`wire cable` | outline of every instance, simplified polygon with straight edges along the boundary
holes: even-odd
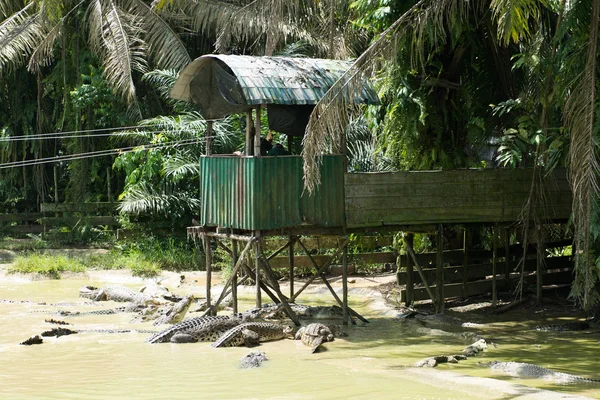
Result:
[[[198,139],[190,139],[160,144],[140,145],[120,148],[101,150],[92,152],[80,153],[62,156],[47,157],[45,158],[19,161],[11,162],[0,164],[0,169],[4,169],[21,167],[37,165],[57,162],[78,160],[82,159],[100,157],[121,154],[141,150],[147,150],[158,149],[198,144],[206,138],[200,138]]]

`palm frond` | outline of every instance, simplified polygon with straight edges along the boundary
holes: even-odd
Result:
[[[185,192],[180,192],[168,194],[157,191],[147,185],[142,183],[130,188],[123,197],[118,209],[121,213],[138,215],[144,213],[169,215],[180,214],[187,210],[191,210],[200,208],[200,200]]]
[[[170,158],[165,162],[164,169],[166,175],[173,178],[176,181],[186,176],[195,176],[199,175],[200,169],[200,165],[198,157],[191,154],[183,154],[179,153]]]
[[[498,28],[498,37],[505,45],[509,44],[511,40],[516,43],[530,35],[530,19],[538,20],[540,13],[539,2],[535,0],[492,0],[490,6],[493,17],[497,20]]]
[[[35,73],[39,72],[41,67],[49,66],[52,62],[55,41],[60,37],[63,24],[63,19],[62,19],[57,23],[46,33],[44,38],[34,49],[28,63],[28,70]]]
[[[341,146],[343,133],[348,122],[351,99],[368,75],[372,74],[381,59],[395,59],[399,41],[403,38],[411,50],[413,64],[422,65],[425,58],[426,46],[436,46],[446,40],[448,26],[464,20],[469,10],[479,7],[479,2],[467,2],[459,0],[420,0],[397,20],[373,42],[327,92],[315,107],[306,130],[303,153],[305,186],[311,192],[320,182],[319,167],[324,153],[330,150],[334,151]]]
[[[112,86],[117,94],[121,95],[128,103],[135,103],[135,89],[132,72],[137,71],[143,73],[147,72],[147,65],[145,57],[146,46],[141,38],[143,30],[135,16],[127,13],[117,7],[116,3],[112,0],[94,0],[90,6],[88,21],[90,25],[90,35],[89,39],[92,49],[101,55],[104,61],[104,72],[107,80]]]
[[[25,64],[26,60],[34,49],[44,38],[44,31],[39,19],[39,13],[30,14],[35,3],[31,3],[5,20],[0,25],[0,71],[7,69],[15,69]]]
[[[575,255],[575,282],[573,286],[581,288],[580,299],[585,310],[591,305],[590,297],[593,287],[594,280],[590,277],[590,271],[594,266],[591,259],[590,246],[590,237],[591,205],[596,199],[599,192],[597,177],[600,169],[594,136],[598,123],[596,115],[597,56],[598,27],[600,15],[600,1],[593,1],[592,6],[591,21],[586,64],[578,83],[571,93],[565,106],[565,116],[566,122],[570,129],[571,141],[569,155],[570,165],[569,174],[570,182],[573,193],[573,220],[575,228],[575,235],[574,240],[578,251]]]
[[[154,59],[156,67],[160,68],[180,70],[192,61],[184,44],[177,33],[171,27],[155,10],[151,8],[142,0],[129,0],[130,6],[135,10],[135,14],[139,15],[142,22],[142,27],[146,33],[145,38],[150,55]]]
[[[175,108],[182,110],[188,110],[192,107],[186,102],[173,99],[170,95],[170,90],[174,85],[179,75],[177,71],[171,69],[169,70],[156,70],[150,71],[143,75],[142,80],[148,83],[157,91],[159,95],[166,103],[171,105]]]
[[[292,38],[305,41],[314,46],[318,46],[320,41],[308,31],[302,28],[299,18],[308,12],[309,3],[298,0],[256,0],[243,7],[231,8],[228,14],[218,19],[219,34],[215,44],[216,51],[223,53],[227,51],[233,38],[239,41],[252,41],[263,35],[267,35],[267,54],[270,55],[278,42],[285,38]]]

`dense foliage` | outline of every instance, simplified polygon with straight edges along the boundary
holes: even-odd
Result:
[[[18,202],[29,201],[35,205],[48,201],[121,201],[120,211],[132,222],[164,220],[169,226],[188,223],[198,203],[197,159],[204,151],[205,122],[192,105],[168,100],[168,92],[180,70],[193,58],[216,50],[229,53],[267,55],[276,54],[357,59],[355,77],[373,76],[382,101],[380,106],[360,108],[348,128],[350,168],[356,170],[456,168],[478,166],[535,167],[541,180],[551,167],[569,165],[574,192],[574,230],[578,248],[576,282],[573,293],[587,309],[596,304],[600,242],[597,200],[597,154],[598,25],[600,2],[596,0],[200,0],[119,1],[107,0],[53,2],[48,0],[28,2],[10,0],[0,3],[0,198],[4,211],[12,210]],[[215,150],[229,152],[241,147],[244,119],[234,116],[215,125]],[[47,163],[31,162],[45,158],[54,158]]]

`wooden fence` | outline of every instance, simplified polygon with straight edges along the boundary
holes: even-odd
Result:
[[[492,251],[484,250],[468,249],[468,255],[469,263],[465,269],[464,262],[464,249],[443,251],[444,269],[444,298],[465,297],[490,293],[492,289],[493,266],[492,261]],[[524,265],[521,265],[523,251],[522,246],[517,244],[504,249],[500,248],[497,251],[496,278],[497,290],[506,291],[514,289],[519,279],[522,267],[525,274],[524,284],[527,285],[536,285],[537,255],[534,245],[528,247]],[[573,278],[571,256],[552,256],[543,259],[544,269],[542,276],[543,285],[571,283]],[[432,290],[436,293],[436,269],[435,265],[436,253],[416,254],[417,261],[422,267],[425,280],[429,283]],[[412,301],[426,300],[430,298],[416,269],[412,274],[412,282],[416,282],[412,297]],[[564,247],[573,244],[570,239],[545,243],[545,249],[555,249]],[[406,285],[410,279],[406,271],[397,273],[397,280],[399,285]],[[401,294],[401,302],[407,302],[409,295],[407,289],[402,289]],[[407,256],[401,256],[401,266],[407,266]]]
[[[116,216],[116,209],[117,203],[101,202],[97,203],[45,203],[41,204],[39,212],[0,214],[0,233],[11,234],[44,233],[54,228],[63,228],[73,229],[79,226],[91,225],[96,226],[108,226],[113,229],[119,226]]]

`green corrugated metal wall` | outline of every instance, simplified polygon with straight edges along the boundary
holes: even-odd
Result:
[[[200,163],[201,194],[202,206],[200,223],[207,226],[217,226],[236,229],[265,230],[293,227],[304,225],[327,227],[343,227],[345,222],[344,207],[343,162],[342,156],[327,156],[323,157],[322,176],[322,186],[312,195],[303,192],[302,158],[298,156],[270,157],[240,157],[212,156],[201,158]]]

